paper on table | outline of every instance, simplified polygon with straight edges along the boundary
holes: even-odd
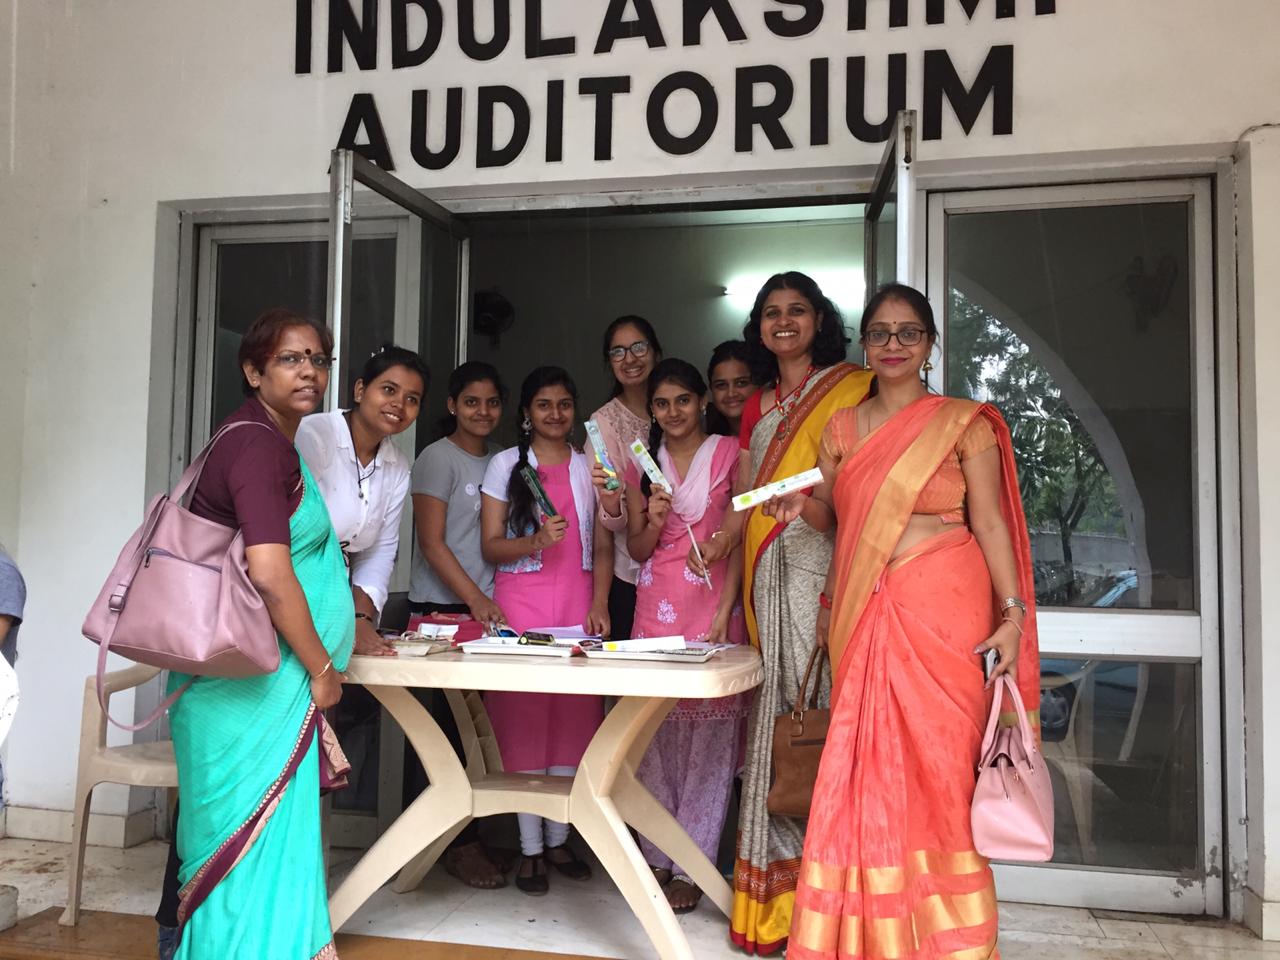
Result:
[[[601,645],[604,650],[612,652],[630,652],[685,649],[686,645],[683,635],[676,636],[632,639],[615,641],[606,641]]]

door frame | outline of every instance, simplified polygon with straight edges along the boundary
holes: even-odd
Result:
[[[1199,703],[1200,876],[1189,885],[1186,875],[1070,865],[995,865],[998,889],[1015,892],[1016,900],[1083,907],[1175,913],[1222,915],[1224,906],[1222,846],[1224,842],[1222,664],[1219,515],[1222,499],[1218,466],[1219,403],[1217,370],[1213,184],[1207,177],[1044,186],[1018,186],[966,191],[948,190],[926,194],[925,262],[921,265],[927,293],[939,311],[940,374],[946,378],[945,315],[946,291],[946,215],[959,213],[1180,201],[1190,203],[1189,278],[1193,314],[1191,336],[1194,545],[1197,568],[1197,613],[1153,611],[1045,610],[1040,615],[1041,652],[1063,658],[1130,659],[1199,663],[1197,690]]]

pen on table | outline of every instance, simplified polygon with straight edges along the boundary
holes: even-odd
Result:
[[[694,552],[703,570],[703,578],[709,590],[714,589],[704,560],[696,540],[691,524],[686,522],[686,527],[692,543]]]

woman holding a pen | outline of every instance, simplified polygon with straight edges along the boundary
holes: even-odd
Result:
[[[483,558],[497,566],[494,599],[512,628],[520,632],[541,627],[584,626],[588,634],[609,634],[608,596],[613,570],[613,538],[599,524],[596,499],[586,456],[572,448],[568,439],[575,421],[577,390],[568,373],[559,367],[538,367],[523,380],[519,404],[519,444],[493,456],[482,484],[481,529]],[[571,776],[603,718],[603,697],[490,691],[486,696],[486,705],[506,771]],[[573,880],[588,880],[591,870],[566,846],[569,826],[529,814],[518,814],[522,859],[516,875],[516,887],[535,896],[548,892],[547,864]]]
[[[682,635],[688,640],[738,644],[746,640],[741,607],[737,604],[742,567],[737,556],[723,559],[695,578],[684,564],[690,544],[718,529],[729,506],[738,457],[736,438],[706,434],[703,425],[708,390],[697,369],[687,362],[673,358],[658,363],[646,388],[652,421],[647,443],[664,479],[665,487],[638,471],[633,461],[627,472],[628,550],[639,566],[633,636],[637,638]],[[741,743],[741,730],[748,702],[742,695],[720,699],[680,701],[660,727],[636,773],[657,800],[667,808],[710,860],[715,859]],[[675,913],[693,910],[702,894],[687,874],[643,837],[640,845]],[[604,511],[615,513],[620,492],[597,487]]]

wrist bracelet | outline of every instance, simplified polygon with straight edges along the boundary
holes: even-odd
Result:
[[[372,616],[362,611],[358,611],[354,614],[355,620],[364,620],[374,625],[374,620]]]
[[[1024,615],[1027,613],[1027,603],[1019,597],[1011,596],[1001,600],[1000,605],[1000,611],[1002,614],[1006,611],[1015,608],[1019,609]]]
[[[819,593],[818,601],[820,608],[830,611],[832,608],[832,601],[824,591]]]
[[[327,662],[324,668],[317,674],[312,675],[312,680],[320,680],[332,669],[333,665],[331,658]]]
[[[1001,617],[1001,622],[1012,624],[1018,631],[1020,637],[1023,633],[1023,628],[1021,624],[1014,620],[1008,617]]]

